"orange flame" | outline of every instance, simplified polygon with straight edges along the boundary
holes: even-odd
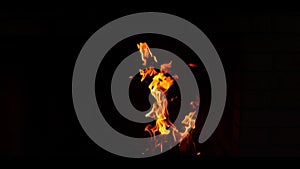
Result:
[[[148,87],[150,91],[152,96],[155,98],[155,102],[153,103],[152,108],[150,112],[146,114],[146,117],[152,118],[156,120],[155,126],[148,125],[145,127],[145,131],[149,132],[150,136],[154,137],[155,140],[155,135],[159,134],[163,135],[167,135],[171,133],[171,130],[175,142],[179,141],[180,148],[183,143],[190,135],[189,130],[195,128],[195,121],[194,116],[196,113],[196,111],[191,112],[187,115],[185,117],[182,121],[183,128],[185,129],[181,133],[171,121],[170,122],[169,116],[168,105],[168,101],[166,96],[169,88],[174,84],[174,80],[169,76],[166,75],[172,67],[172,60],[168,63],[162,64],[158,72],[154,67],[150,66],[144,70],[140,70],[140,75],[142,76],[141,81],[142,81],[148,76],[153,77],[151,82]],[[145,67],[149,56],[153,57],[155,62],[157,62],[156,56],[153,56],[147,44],[148,43],[139,43],[137,46],[140,51],[142,60]],[[162,152],[163,146],[163,142],[156,142],[154,147],[159,147]],[[190,104],[194,110],[195,110],[199,103],[193,100]],[[174,74],[173,77],[174,79],[178,79],[178,75]]]
[[[169,70],[172,66],[172,61],[171,61],[168,63],[162,64],[160,67],[160,71],[162,72],[166,72],[165,73],[169,71]]]
[[[151,94],[156,100],[155,104],[154,102],[150,112],[146,114],[146,117],[150,117],[154,119],[156,119],[156,125],[153,127],[148,126],[144,129],[155,136],[155,133],[159,131],[161,135],[168,134],[171,132],[166,128],[169,128],[172,124],[170,120],[168,119],[169,115],[167,107],[168,107],[168,101],[166,97],[166,94],[168,90],[172,85],[173,84],[173,80],[169,77],[165,76],[165,75],[162,71],[158,73],[153,67],[149,67],[149,68],[144,70],[140,70],[140,75],[142,75],[142,77],[141,81],[143,81],[147,75],[152,76],[154,75],[152,81],[148,87],[151,92]]]
[[[153,57],[154,61],[157,62],[157,60],[155,56],[153,56],[147,44],[148,43],[141,43],[137,44],[137,46],[141,54],[142,62],[143,60],[143,65],[146,66],[147,62],[146,58],[147,60],[150,54],[151,57]]]

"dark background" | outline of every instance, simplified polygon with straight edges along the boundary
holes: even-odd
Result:
[[[214,9],[194,8],[184,11],[179,8],[143,9],[134,10],[125,8],[117,9],[113,8],[107,12],[96,7],[83,8],[66,8],[62,7],[40,8],[18,8],[0,9],[0,42],[1,50],[0,73],[0,155],[7,156],[88,156],[92,155],[107,158],[115,158],[115,156],[103,151],[87,137],[79,124],[73,109],[71,87],[73,67],[80,50],[88,38],[102,26],[110,21],[131,13],[147,11],[167,12],[186,19],[199,27],[208,37],[214,45],[224,64],[229,84],[229,97],[226,111],[219,127],[213,136],[202,150],[213,156],[241,156],[246,157],[277,156],[300,156],[300,150],[299,102],[300,98],[299,58],[300,50],[300,13],[295,9],[260,9],[254,10],[234,9]]]

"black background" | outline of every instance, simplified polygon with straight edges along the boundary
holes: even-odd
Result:
[[[97,7],[66,8],[57,6],[48,8],[19,7],[1,9],[0,14],[0,42],[1,50],[0,73],[0,110],[1,114],[0,125],[1,136],[0,143],[0,154],[4,156],[22,157],[29,156],[50,157],[57,156],[67,156],[86,157],[93,156],[106,159],[119,158],[103,150],[90,140],[81,128],[73,109],[71,85],[72,81],[72,73],[76,59],[82,47],[88,38],[103,25],[122,16],[138,12],[149,11],[166,12],[186,19],[199,27],[209,38],[217,50],[224,64],[229,84],[229,98],[226,112],[219,127],[208,144],[200,148],[210,156],[275,157],[292,156],[300,156],[299,122],[300,118],[299,110],[300,90],[299,70],[300,40],[300,13],[295,9],[264,9],[250,10],[233,8],[227,9],[216,9],[192,8],[184,10],[172,7],[156,9],[149,7],[135,9],[123,8],[111,8],[107,12]]]

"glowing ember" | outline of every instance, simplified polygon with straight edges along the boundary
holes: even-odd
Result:
[[[187,65],[190,67],[199,67],[195,64],[191,63]]]
[[[166,96],[169,88],[173,85],[174,81],[171,77],[167,75],[172,66],[172,60],[168,63],[162,64],[158,72],[153,66],[150,66],[144,70],[140,70],[141,80],[142,81],[148,76],[152,77],[152,81],[148,87],[151,93],[155,100],[153,104],[150,112],[146,114],[146,117],[152,118],[156,120],[155,126],[148,125],[145,127],[145,131],[149,132],[150,136],[154,137],[155,141],[155,147],[160,149],[161,152],[163,149],[163,144],[171,140],[156,140],[155,135],[159,134],[164,135],[168,135],[172,132],[174,143],[179,142],[179,146],[181,150],[185,150],[188,144],[192,144],[195,149],[195,145],[191,138],[189,130],[195,128],[195,117],[196,111],[189,112],[181,122],[183,131],[181,132],[177,129],[175,125],[170,121],[169,116],[168,105],[168,101]],[[153,56],[146,42],[137,44],[137,45],[140,52],[144,67],[147,65],[147,59],[151,56],[157,63],[157,57]],[[199,100],[193,101],[190,104],[194,111],[199,105]],[[179,79],[178,75],[174,74],[173,77],[175,79]],[[194,64],[192,65],[189,64],[189,66],[195,66]],[[200,155],[199,151],[196,155]],[[172,97],[171,101],[174,99]]]

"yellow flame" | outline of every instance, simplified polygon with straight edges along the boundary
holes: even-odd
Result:
[[[143,70],[140,70],[140,75],[142,76],[141,81],[144,81],[147,76],[152,77],[152,80],[148,87],[150,91],[152,96],[155,98],[155,102],[153,103],[152,108],[150,112],[146,114],[146,117],[152,118],[156,120],[155,126],[148,125],[145,127],[145,131],[149,132],[150,136],[155,137],[155,135],[159,133],[162,135],[168,135],[172,132],[173,138],[176,143],[177,139],[182,145],[184,139],[189,136],[189,130],[195,128],[195,120],[194,116],[196,113],[196,111],[191,112],[182,120],[182,124],[184,128],[183,132],[180,132],[169,119],[168,101],[166,96],[169,88],[174,84],[174,80],[169,76],[167,74],[172,66],[172,60],[168,63],[162,64],[158,72],[154,67],[151,66]],[[153,57],[154,61],[157,62],[156,56],[153,56],[147,43],[138,43],[137,46],[141,54],[142,61],[144,66],[148,65],[147,64],[147,60],[149,56]],[[194,110],[195,109],[200,104],[196,101],[192,101],[190,104]],[[160,148],[161,152],[163,149],[163,142],[155,143],[155,147]],[[179,79],[178,75],[174,74],[173,77],[175,79]]]

